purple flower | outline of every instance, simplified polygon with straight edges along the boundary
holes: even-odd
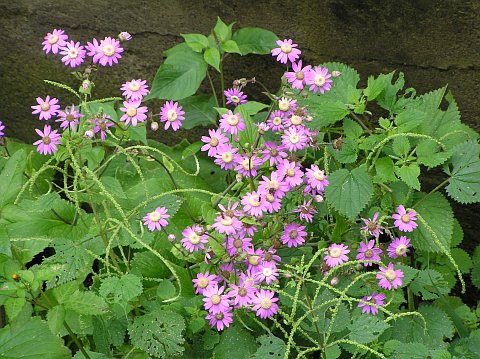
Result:
[[[94,37],[93,42],[87,42],[87,44],[85,47],[87,51],[87,55],[91,57],[93,57],[100,51],[99,49],[100,45],[97,39],[96,40]]]
[[[230,88],[226,90],[225,89],[224,94],[226,98],[226,104],[233,104],[234,106],[238,106],[239,104],[243,104],[247,102],[247,97],[243,92],[236,88]]]
[[[293,63],[298,59],[301,52],[300,50],[296,48],[298,45],[293,43],[292,39],[286,39],[282,40],[276,40],[276,44],[281,47],[272,49],[271,52],[272,56],[277,56],[277,61],[283,64],[286,64],[288,60]]]
[[[331,88],[331,84],[332,80],[330,78],[332,74],[328,74],[328,69],[320,66],[316,66],[311,70],[307,73],[305,80],[307,85],[310,85],[309,90],[315,93],[319,92],[323,95],[325,91],[329,91]]]
[[[286,78],[288,82],[292,84],[292,88],[297,89],[303,89],[305,84],[305,77],[307,73],[311,70],[311,66],[309,65],[302,68],[302,60],[299,60],[298,63],[292,62],[292,68],[293,72],[286,72]]]
[[[31,114],[40,114],[39,117],[40,120],[50,120],[52,116],[56,115],[61,105],[57,105],[59,100],[55,98],[50,99],[50,96],[47,96],[45,100],[39,97],[35,98],[38,104],[30,107],[34,110]]]
[[[79,119],[85,116],[75,109],[74,105],[73,104],[70,108],[66,107],[64,111],[59,111],[58,116],[60,118],[55,121],[57,122],[61,122],[60,127],[64,130],[66,130],[68,126],[71,130],[75,130],[75,125],[79,124]]]
[[[234,157],[238,150],[237,148],[232,148],[232,145],[228,144],[226,144],[218,146],[216,155],[214,156],[215,158],[214,162],[218,165],[220,165],[222,169],[229,170],[233,169],[235,165],[234,158]]]
[[[309,184],[311,188],[316,190],[319,192],[323,192],[325,187],[329,186],[329,182],[326,175],[324,171],[319,169],[318,165],[313,165],[308,169],[306,171],[307,183]]]
[[[243,225],[242,222],[235,217],[233,216],[231,217],[226,215],[222,213],[223,214],[217,217],[216,216],[215,222],[211,227],[221,234],[231,235],[235,234],[239,232]]]
[[[222,312],[229,309],[229,301],[227,296],[222,294],[225,288],[223,285],[220,289],[216,283],[211,285],[204,289],[203,293],[204,299],[203,297],[204,305],[205,309],[214,314]]]
[[[311,198],[308,202],[305,200],[303,201],[305,202],[296,209],[292,211],[300,214],[299,215],[300,219],[304,220],[311,223],[313,219],[313,215],[317,213],[318,211],[311,205],[312,201],[312,199]]]
[[[220,129],[215,130],[210,128],[208,131],[210,137],[204,136],[201,137],[201,141],[206,144],[201,147],[201,151],[208,151],[208,156],[213,157],[218,153],[218,147],[224,144],[228,143],[228,139],[223,133]]]
[[[241,285],[230,284],[231,291],[228,293],[233,302],[234,308],[241,307],[246,307],[251,304],[254,297],[257,291],[257,289],[252,286],[254,282],[250,281],[244,282],[239,284]]]
[[[244,119],[238,114],[234,114],[230,109],[227,114],[222,115],[221,119],[220,120],[220,128],[226,133],[234,135],[237,135],[239,131],[244,131],[246,128],[244,121]]]
[[[262,181],[259,182],[259,190],[268,193],[273,194],[279,199],[283,198],[288,190],[289,192],[290,187],[287,182],[283,181],[283,176],[280,176],[276,170],[270,174],[270,178],[266,177],[267,176],[262,176]]]
[[[267,211],[267,206],[265,202],[265,195],[257,191],[253,191],[251,192],[247,192],[243,198],[242,197],[241,203],[244,207],[243,206],[243,210],[250,215],[256,217],[261,216],[263,212]]]
[[[280,131],[284,129],[284,125],[283,124],[285,113],[279,110],[274,110],[270,115],[268,120],[267,121],[267,125],[268,123],[270,129],[274,132],[276,132]]]
[[[283,160],[283,162],[279,164],[277,168],[278,174],[280,178],[284,178],[284,180],[289,186],[291,188],[301,184],[303,181],[302,177],[304,173],[300,170],[300,164],[294,162],[290,162],[287,160]]]
[[[48,33],[44,38],[44,42],[42,42],[43,48],[43,52],[44,50],[47,55],[50,51],[54,54],[57,54],[60,48],[61,47],[65,46],[66,42],[68,39],[68,35],[64,34],[64,30],[59,29],[59,30],[55,29],[51,32],[53,33]]]
[[[304,130],[306,136],[310,133],[306,132],[308,131],[302,124],[304,120],[304,117],[299,115],[295,113],[291,113],[290,116],[284,119],[284,126],[288,128],[289,127],[293,127],[291,126],[297,127],[297,130],[303,129],[303,132]]]
[[[159,230],[168,225],[167,219],[171,216],[167,214],[168,210],[164,207],[157,207],[153,212],[147,213],[147,215],[143,217],[144,225],[147,226],[150,231]]]
[[[306,227],[293,222],[286,225],[283,233],[281,239],[283,244],[285,244],[289,247],[296,247],[304,243],[307,233],[305,230]]]
[[[407,256],[408,248],[412,246],[410,243],[410,239],[405,236],[400,236],[402,237],[397,238],[391,243],[387,249],[388,255],[390,257],[395,259],[399,257],[400,256],[406,257]]]
[[[181,125],[181,121],[185,120],[185,117],[183,116],[186,112],[182,111],[182,106],[179,106],[178,102],[168,101],[162,106],[160,113],[161,122],[166,122],[164,129],[167,130],[171,126],[174,131],[177,131]]]
[[[2,122],[1,120],[0,123],[0,138],[4,136],[4,132],[2,131],[6,128],[5,127]]]
[[[199,227],[198,225],[194,225],[186,228],[182,233],[183,237],[181,241],[182,245],[191,253],[200,249],[205,249],[204,246],[205,243],[208,243],[208,235],[204,234],[200,235],[196,233]]]
[[[283,146],[280,146],[275,142],[266,141],[264,144],[264,148],[261,152],[263,155],[263,160],[264,162],[269,161],[271,167],[272,166],[279,164],[284,158],[288,157],[288,155],[284,150]]]
[[[210,321],[210,325],[212,328],[216,326],[217,330],[220,331],[224,330],[226,326],[227,328],[233,322],[233,318],[232,320],[233,315],[230,308],[227,308],[217,313],[210,313],[204,318]]]
[[[266,284],[269,285],[274,281],[278,281],[278,271],[275,262],[271,261],[272,262],[263,261],[260,265],[256,267],[255,282],[257,284],[259,284],[265,281]]]
[[[405,277],[401,269],[394,270],[394,264],[390,262],[388,265],[388,268],[380,267],[380,273],[377,274],[376,277],[379,281],[379,286],[390,291],[393,287],[395,289],[400,286],[401,286],[403,282],[401,278]]]
[[[38,129],[34,129],[37,133],[41,138],[41,139],[33,143],[33,145],[37,146],[37,152],[45,155],[54,153],[58,149],[56,145],[60,144],[59,138],[60,140],[61,135],[57,133],[57,130],[51,131],[51,125],[45,125],[43,132]]]
[[[234,158],[236,165],[234,169],[236,172],[246,177],[255,177],[257,174],[257,169],[262,165],[262,160],[255,155],[255,154],[251,156],[248,154],[241,155],[237,154]]]
[[[107,133],[110,133],[109,127],[115,126],[114,125],[114,123],[110,120],[110,116],[105,114],[93,120],[95,126],[92,130],[96,133],[100,132],[100,136],[102,141],[104,141]]]
[[[120,121],[125,122],[125,125],[129,125],[131,123],[133,127],[136,127],[138,122],[144,122],[147,117],[146,113],[148,112],[148,108],[144,106],[140,107],[141,103],[141,100],[129,101],[124,101],[123,104],[124,107],[119,108],[124,114],[120,119]]]
[[[284,97],[282,97],[278,102],[278,104],[279,110],[285,114],[290,112],[291,111],[295,111],[298,105],[297,104],[297,100]]]
[[[251,242],[252,238],[240,236],[229,236],[226,245],[229,256],[232,257],[236,255],[236,254],[240,254],[250,248],[254,248]]]
[[[403,205],[399,205],[397,209],[397,213],[393,214],[391,218],[395,219],[394,224],[400,231],[407,232],[412,232],[417,226],[416,219],[416,212],[412,210],[407,213],[405,208]]]
[[[60,54],[65,56],[62,57],[62,61],[66,66],[70,66],[71,68],[75,68],[83,63],[85,58],[86,52],[83,46],[81,46],[79,42],[70,41],[65,43],[65,46],[60,47]]]
[[[294,127],[293,126],[286,130],[282,136],[282,143],[285,148],[292,152],[293,152],[305,149],[308,145],[309,140],[304,131],[300,128]]]
[[[378,306],[382,306],[384,305],[384,301],[386,297],[383,293],[379,293],[373,292],[372,294],[368,296],[364,296],[361,300],[365,302],[359,302],[358,307],[362,308],[362,313],[367,314],[377,315],[378,313],[378,309],[374,305]]]
[[[362,242],[360,244],[360,248],[358,249],[358,253],[356,257],[357,260],[367,260],[380,261],[380,255],[383,251],[379,248],[375,248],[375,240],[372,239],[366,244]],[[373,264],[370,262],[366,263],[364,263],[364,266],[370,266]]]
[[[239,203],[238,202],[234,202],[233,205],[229,199],[227,206],[228,207],[226,207],[221,204],[218,205],[218,206],[225,215],[230,217],[237,216],[241,216],[243,215],[243,211],[235,209],[238,207]]]
[[[278,310],[278,305],[275,303],[279,300],[275,296],[274,298],[275,292],[267,290],[260,289],[255,296],[252,301],[254,305],[252,309],[256,311],[256,315],[264,319],[275,315]]]
[[[324,259],[327,265],[332,268],[341,264],[348,261],[349,260],[347,256],[347,255],[350,251],[346,245],[340,244],[332,244],[329,248],[328,246],[328,251],[323,252],[326,256],[324,258]]]
[[[147,84],[146,86],[146,80],[137,79],[137,80],[133,79],[133,80],[127,82],[123,84],[122,83],[121,90],[124,91],[122,95],[131,100],[140,100],[149,93],[148,86]]]
[[[383,227],[379,224],[377,220],[379,216],[379,212],[376,212],[372,218],[371,220],[362,218],[362,221],[363,219],[365,225],[361,228],[363,232],[368,233],[376,238],[378,238],[383,231]]]
[[[120,47],[120,42],[116,39],[109,37],[104,38],[106,39],[101,40],[99,45],[95,50],[96,53],[93,57],[93,63],[95,64],[99,63],[103,66],[112,66],[115,62],[117,65],[119,59],[123,56],[119,55],[125,50]]]
[[[200,294],[203,295],[204,291],[208,286],[213,285],[218,285],[217,278],[216,274],[211,274],[210,275],[208,271],[204,273],[199,273],[197,274],[197,278],[192,280],[193,283],[196,290],[196,294]]]

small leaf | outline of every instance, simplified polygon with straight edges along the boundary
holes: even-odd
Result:
[[[372,342],[374,340],[388,328],[391,326],[376,317],[366,315],[362,315],[353,320],[352,324],[350,324],[348,328],[350,331],[349,338],[354,341],[364,344]]]
[[[113,297],[113,301],[126,306],[127,302],[138,296],[142,293],[143,287],[141,281],[139,277],[133,274],[127,273],[120,278],[116,277],[108,277],[104,279],[101,285],[99,290],[99,294],[103,297],[107,299]]]
[[[204,48],[205,50],[209,45],[207,37],[201,34],[181,34],[187,44],[193,51],[198,52],[202,52]]]
[[[367,88],[364,91],[365,96],[367,96],[368,100],[371,101],[375,99],[382,91],[385,87],[385,83],[384,79],[379,76],[376,80],[373,76],[369,76],[367,84]]]
[[[377,159],[375,163],[376,175],[376,179],[377,179],[382,182],[386,182],[387,183],[396,181],[397,179],[394,172],[395,167],[393,163],[393,160],[389,157],[382,157],[378,159]]]
[[[248,101],[247,103],[237,106],[235,110],[235,113],[243,112],[246,113],[251,116],[256,115],[256,114],[264,109],[270,107],[267,105],[259,102],[253,101]]]
[[[261,28],[251,27],[246,27],[239,30],[234,33],[232,38],[237,44],[240,51],[242,55],[246,55],[251,53],[256,54],[270,54],[271,50],[276,46],[276,42],[279,38],[272,32]]]
[[[48,325],[50,329],[54,335],[58,335],[63,325],[65,318],[65,308],[61,305],[56,305],[56,306],[48,310],[46,318],[47,318]]]
[[[166,300],[174,297],[176,293],[176,291],[175,287],[172,283],[172,282],[167,279],[161,281],[157,289],[156,295],[162,300]]]
[[[227,26],[220,18],[221,17],[217,17],[217,22],[214,28],[214,32],[219,42],[223,42],[229,40],[231,37],[231,27]]]
[[[212,66],[219,72],[220,72],[220,53],[217,48],[215,48],[209,47],[211,48],[206,49],[204,53],[204,59],[208,64]]]
[[[361,126],[356,122],[348,118],[345,118],[343,122],[343,127],[345,134],[346,137],[357,138],[358,138],[363,134],[363,130]]]
[[[393,141],[392,146],[394,153],[398,156],[402,157],[407,155],[411,148],[410,143],[407,137],[396,137]]]
[[[236,42],[232,40],[228,40],[224,42],[222,42],[221,47],[224,52],[231,53],[237,53],[241,55],[241,52]]]
[[[410,163],[412,164],[404,165],[400,168],[396,168],[396,173],[399,177],[403,181],[409,186],[417,190],[418,191],[420,191],[420,183],[418,179],[418,178],[420,174],[420,167],[415,163]]]

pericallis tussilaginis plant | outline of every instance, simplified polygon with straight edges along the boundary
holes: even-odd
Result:
[[[471,256],[459,247],[464,235],[447,198],[463,203],[480,202],[480,167],[478,134],[460,121],[460,114],[452,95],[444,88],[418,96],[413,88],[404,89],[403,73],[370,77],[366,88],[360,88],[357,71],[339,63],[306,65],[298,45],[257,27],[236,30],[219,19],[210,35],[184,34],[185,42],[171,48],[152,82],[137,77],[118,85],[109,98],[94,98],[95,86],[127,53],[123,47],[132,36],[126,33],[81,45],[59,29],[45,36],[43,51],[60,59],[79,83],[78,89],[52,80],[45,82],[66,92],[60,100],[49,94],[39,95],[31,112],[39,119],[38,139],[32,147],[3,136],[9,132],[0,122],[2,141],[0,164],[0,305],[0,357],[92,358],[122,357],[197,358],[477,358],[480,354],[480,310],[463,304],[459,295],[471,283],[480,288],[480,250]],[[224,66],[226,58],[251,54],[273,55],[286,70],[278,90],[270,90],[257,78],[237,78],[229,88],[224,79]],[[201,125],[211,128],[192,145],[185,140],[172,148],[148,138],[147,132],[188,129]],[[431,190],[419,180],[433,174],[443,181]],[[248,92],[258,86],[263,97],[253,102]],[[203,82],[209,93],[199,93]]]

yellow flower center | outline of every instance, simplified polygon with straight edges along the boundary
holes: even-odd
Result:
[[[272,119],[273,124],[277,126],[281,124],[282,122],[282,121],[281,117],[277,117],[279,116],[275,117],[274,117],[273,121]]]
[[[149,217],[150,221],[154,222],[158,222],[161,218],[161,214],[159,212],[155,211],[149,214]]]
[[[272,301],[271,300],[267,298],[263,298],[260,303],[260,304],[263,309],[270,309],[272,305]]]
[[[324,171],[320,170],[316,170],[314,173],[314,176],[316,180],[320,181],[324,180],[325,176],[324,175]]]
[[[406,224],[410,222],[410,218],[408,214],[405,214],[401,216],[401,221]]]
[[[221,224],[225,226],[231,226],[233,223],[233,219],[230,217],[226,217],[221,219]]]
[[[268,185],[268,189],[278,190],[277,189],[279,188],[279,184],[278,181],[275,180],[271,180]]]
[[[270,193],[267,193],[266,198],[266,199],[269,203],[273,203],[275,201],[275,197]]]
[[[287,53],[287,54],[291,52],[292,50],[292,45],[291,45],[288,43],[283,43],[285,44],[281,45],[281,50],[283,53]]]
[[[300,125],[302,122],[303,121],[301,117],[297,115],[293,115],[290,119],[290,122],[294,125]]]
[[[403,255],[405,254],[407,250],[407,246],[403,244],[399,244],[395,250],[395,253],[398,255]]]
[[[272,271],[270,268],[264,268],[262,272],[265,277],[267,277],[271,276],[273,272]]]
[[[254,266],[258,265],[260,257],[261,256],[255,255],[251,255],[253,256],[248,256],[248,261],[250,265]]]
[[[128,86],[131,91],[134,92],[138,91],[140,88],[140,83],[136,81],[133,81],[129,83],[129,86]]]
[[[57,35],[53,34],[48,38],[48,43],[54,45],[52,44],[58,43],[56,42],[60,39],[59,38]]]
[[[212,304],[217,305],[221,302],[221,298],[218,294],[214,294],[213,296],[212,294],[211,300]]]
[[[219,140],[215,137],[211,139],[209,143],[211,147],[215,147],[219,144]]]
[[[295,79],[302,80],[304,79],[304,75],[303,71],[299,70],[301,71],[296,72],[295,77],[297,78]]]
[[[41,110],[44,111],[48,111],[50,108],[50,104],[46,102],[44,102],[41,106]]]
[[[290,102],[287,100],[280,100],[278,104],[280,110],[285,112],[286,111],[290,109]]]
[[[251,170],[253,167],[253,163],[251,158],[247,158],[242,161],[242,167],[246,170]]]
[[[329,251],[331,257],[336,258],[340,257],[341,255],[341,249],[337,247],[333,248]]]
[[[256,196],[251,196],[249,200],[249,204],[253,207],[257,207],[260,206],[260,198],[257,194]]]
[[[393,281],[396,277],[396,272],[394,270],[388,269],[387,271],[386,269],[385,275],[388,280]]]
[[[104,55],[108,56],[112,56],[114,54],[115,50],[114,46],[109,44],[110,45],[107,45],[103,47],[103,51]]]
[[[298,135],[296,134],[291,134],[289,138],[290,142],[294,144],[298,143],[300,139]]]
[[[314,83],[319,87],[324,85],[326,81],[325,77],[324,77],[321,75],[316,75],[314,79]]]
[[[287,176],[292,177],[296,176],[295,175],[295,171],[293,169],[289,168],[286,172]]]
[[[233,156],[231,152],[224,152],[221,157],[223,162],[225,163],[229,163],[232,162],[233,158]]]
[[[137,113],[137,109],[134,107],[129,107],[126,112],[126,114],[130,117],[134,117]]]
[[[238,124],[239,120],[237,116],[235,115],[231,115],[227,117],[227,123],[232,126],[236,126]]]
[[[231,101],[235,103],[238,103],[240,100],[241,99],[237,96],[234,95],[230,97]]]
[[[171,122],[173,122],[177,120],[178,116],[177,112],[173,109],[170,109],[167,114],[167,119]]]
[[[206,288],[208,286],[209,282],[209,280],[205,277],[203,277],[199,279],[197,283],[198,287],[202,288]]]
[[[68,52],[68,57],[72,59],[73,59],[77,58],[78,54],[78,50],[75,48],[70,48]]]
[[[195,245],[199,243],[200,242],[200,238],[196,233],[192,232],[189,236],[189,238],[188,239],[191,244]]]

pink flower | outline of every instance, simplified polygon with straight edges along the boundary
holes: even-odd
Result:
[[[308,145],[309,140],[304,131],[296,127],[290,127],[289,129],[285,130],[282,136],[282,143],[285,149],[290,150],[288,151],[293,152],[305,149]]]
[[[105,114],[102,115],[102,116],[93,120],[95,126],[93,129],[94,133],[96,133],[100,132],[100,136],[102,141],[104,141],[107,133],[110,133],[109,127],[115,126],[114,125],[114,123],[110,120],[110,116]]]
[[[124,91],[122,95],[131,100],[140,100],[149,93],[148,86],[147,84],[146,86],[146,80],[137,79],[137,80],[134,79],[130,81],[123,84],[122,83],[121,90]]]
[[[288,60],[293,63],[298,59],[301,52],[300,50],[296,48],[298,45],[293,43],[292,39],[284,39],[283,41],[281,40],[276,41],[277,45],[281,47],[275,48],[271,50],[272,56],[277,56],[277,60],[281,63],[286,64]]]
[[[100,50],[100,45],[97,39],[95,39],[94,37],[93,42],[87,42],[87,44],[85,47],[87,51],[87,55],[91,57],[94,57]]]
[[[407,256],[408,248],[412,246],[410,243],[410,239],[405,236],[400,236],[402,237],[397,238],[391,243],[387,249],[388,255],[390,257],[395,259],[399,257],[400,256],[406,257]]]
[[[283,181],[283,176],[280,176],[276,170],[270,174],[270,178],[266,177],[267,176],[262,176],[262,181],[259,182],[259,190],[264,192],[273,194],[279,198],[283,198],[290,188],[288,184]]]
[[[235,165],[234,158],[234,157],[238,150],[237,148],[232,148],[232,145],[228,144],[226,144],[218,146],[217,151],[214,162],[219,165],[220,165],[222,169],[228,170],[233,169]]]
[[[254,248],[251,242],[252,238],[240,236],[229,236],[226,244],[227,250],[227,251],[230,257],[234,257],[235,255],[240,254],[250,248]]]
[[[148,108],[144,106],[140,107],[141,103],[141,100],[129,101],[124,101],[123,104],[124,107],[119,108],[124,114],[120,119],[120,121],[125,122],[125,125],[129,125],[131,123],[133,127],[136,127],[138,122],[144,122],[147,117],[146,113],[148,112]]]
[[[117,40],[110,37],[106,37],[106,38],[100,41],[100,43],[96,49],[96,53],[93,57],[93,63],[95,64],[99,63],[103,66],[112,66],[114,62],[116,65],[119,59],[123,56],[119,55],[125,50],[120,47],[120,42]]]
[[[407,213],[405,208],[403,205],[399,205],[397,209],[397,213],[392,215],[392,218],[395,219],[394,224],[400,231],[407,232],[412,232],[417,226],[416,219],[416,212],[412,210]]]
[[[41,138],[41,139],[33,143],[33,145],[37,146],[37,152],[45,155],[54,153],[58,149],[56,145],[60,144],[59,138],[60,140],[61,135],[57,133],[57,130],[51,131],[51,125],[45,125],[43,132],[38,129],[34,129],[37,133]]]
[[[325,91],[329,91],[331,88],[331,84],[332,80],[330,78],[332,74],[328,74],[328,69],[320,66],[316,66],[311,70],[307,73],[305,80],[307,85],[310,85],[309,90],[315,93],[319,92],[323,95]]]
[[[216,326],[217,330],[220,331],[224,330],[226,326],[227,328],[233,322],[233,318],[232,320],[233,315],[230,308],[228,308],[216,313],[210,313],[204,318],[210,321],[210,325],[212,328]]]
[[[285,113],[279,110],[274,110],[270,115],[268,120],[267,121],[267,125],[268,123],[270,129],[274,132],[282,131],[284,127],[283,122],[285,114]]]
[[[274,298],[275,292],[267,290],[260,289],[255,296],[252,301],[254,305],[252,309],[256,311],[256,315],[264,319],[275,315],[278,310],[278,305],[275,303],[279,300],[275,296]]]
[[[360,248],[358,249],[358,253],[356,257],[357,260],[369,260],[380,261],[380,255],[383,251],[379,248],[375,248],[375,240],[372,239],[366,244],[362,242],[360,244]],[[366,263],[364,263],[364,266],[370,266],[373,264],[370,262]]]
[[[297,104],[297,100],[284,97],[282,97],[278,102],[278,106],[280,111],[284,113],[285,116],[288,112],[288,115],[291,111],[295,111],[298,106]]]
[[[181,121],[185,120],[185,117],[183,116],[186,112],[182,111],[182,106],[179,106],[178,102],[168,101],[162,106],[160,114],[161,118],[161,122],[166,122],[164,127],[166,131],[171,125],[171,126],[174,131],[177,131],[181,125]]]
[[[378,309],[374,305],[378,306],[382,306],[384,305],[384,301],[386,297],[383,293],[379,293],[373,292],[371,295],[363,297],[362,300],[365,302],[359,302],[358,307],[362,308],[362,313],[367,314],[377,315],[378,313]]]
[[[224,291],[225,287],[223,286],[219,288],[216,283],[209,286],[204,289],[203,293],[204,299],[203,297],[204,305],[205,309],[214,314],[222,312],[229,309],[229,303],[227,295],[222,295]]]
[[[218,205],[224,215],[232,217],[235,216],[241,216],[243,215],[243,211],[235,209],[238,207],[239,203],[238,202],[234,202],[233,205],[229,199],[227,206],[228,207],[226,207],[221,204]]]
[[[393,286],[394,290],[395,289],[403,284],[402,278],[404,277],[403,272],[399,269],[394,271],[394,264],[390,262],[388,265],[388,268],[380,267],[380,273],[377,274],[376,277],[379,281],[379,286],[385,289],[391,290]]]
[[[348,261],[349,260],[347,256],[347,255],[350,251],[346,245],[340,244],[332,244],[329,248],[328,246],[328,251],[323,252],[326,256],[324,258],[324,259],[327,265],[332,268],[341,264]]]
[[[243,208],[245,212],[252,216],[256,217],[261,216],[264,211],[266,211],[267,207],[265,201],[265,195],[257,191],[253,191],[251,192],[247,192],[245,196],[242,198],[241,203],[244,207]]]
[[[376,238],[378,238],[383,231],[383,227],[379,224],[377,220],[379,216],[379,212],[376,212],[372,218],[371,220],[362,218],[362,221],[363,219],[365,225],[361,228],[363,232],[368,233]]]
[[[164,207],[157,207],[153,212],[147,213],[147,215],[143,217],[144,225],[147,226],[150,231],[159,230],[168,225],[167,219],[171,216],[167,214],[168,210]]]
[[[36,98],[38,105],[32,106],[30,107],[34,110],[31,114],[40,114],[39,117],[40,120],[50,120],[52,116],[56,115],[61,106],[56,104],[60,101],[55,98],[50,99],[50,96],[47,96],[45,100],[44,100],[39,97]]]
[[[208,270],[207,272],[203,273],[199,273],[197,274],[197,278],[192,280],[193,284],[196,289],[196,294],[203,294],[205,289],[209,286],[212,285],[218,285],[217,279],[217,276],[213,274],[209,274]]]
[[[215,223],[211,225],[215,230],[221,234],[231,235],[235,234],[239,232],[243,225],[242,222],[235,217],[233,215],[232,217],[228,216],[223,213],[221,213],[223,214],[217,217],[216,216]]]
[[[201,147],[201,151],[208,151],[208,156],[213,157],[217,154],[219,145],[220,146],[223,144],[228,143],[228,139],[223,133],[220,129],[215,130],[210,128],[208,131],[210,137],[202,136],[200,140],[206,144]]]
[[[71,130],[75,130],[75,125],[79,124],[79,119],[85,116],[75,109],[74,105],[73,104],[70,108],[66,107],[64,111],[59,111],[58,116],[60,118],[55,121],[57,122],[61,122],[60,127],[64,130],[66,130],[68,126]]]
[[[248,307],[249,303],[250,305],[257,291],[257,289],[252,286],[254,282],[250,281],[246,281],[238,285],[238,286],[234,284],[230,284],[231,291],[228,293],[233,302],[234,308],[241,307]]]
[[[275,262],[271,261],[272,262],[263,261],[260,265],[256,267],[255,282],[256,284],[260,284],[264,282],[268,285],[269,285],[274,281],[278,281],[278,271]]]
[[[6,128],[5,127],[2,122],[1,120],[0,123],[0,138],[4,136],[4,132],[2,131]]]
[[[204,244],[208,242],[208,235],[204,234],[201,235],[197,234],[199,226],[195,225],[186,228],[182,233],[183,237],[181,241],[182,245],[191,253],[200,249],[205,249]]]
[[[86,53],[84,47],[80,45],[80,42],[68,41],[65,45],[60,48],[60,54],[65,56],[62,57],[62,62],[67,66],[74,68],[82,64],[84,60]]]
[[[255,177],[257,174],[257,169],[262,165],[262,160],[255,155],[249,156],[249,154],[242,155],[238,154],[234,158],[236,164],[234,170],[238,173],[246,177]]]
[[[239,104],[243,104],[247,102],[247,97],[243,92],[236,88],[230,88],[226,90],[225,89],[224,94],[226,98],[226,104],[233,104],[236,108]]]
[[[296,247],[301,244],[305,243],[305,239],[307,235],[307,233],[305,230],[306,227],[293,222],[286,225],[283,233],[281,239],[283,244],[285,244],[289,247]]]
[[[64,34],[64,30],[59,29],[59,30],[55,29],[51,32],[53,33],[48,33],[44,38],[44,42],[42,42],[43,48],[43,52],[44,50],[47,55],[50,51],[54,54],[57,54],[60,48],[61,47],[65,46],[68,39],[68,35]]]
[[[280,146],[275,142],[266,141],[264,144],[264,148],[261,152],[263,155],[263,160],[264,162],[269,161],[271,167],[272,166],[279,164],[283,159],[288,157],[288,155],[284,150],[283,146]]]
[[[311,198],[308,202],[304,200],[303,204],[298,207],[297,209],[293,210],[293,212],[299,213],[299,218],[306,221],[311,223],[313,219],[314,213],[315,215],[318,211],[310,204],[312,203],[312,199]]]
[[[238,114],[234,114],[230,109],[227,114],[222,115],[221,119],[220,120],[220,128],[226,133],[234,135],[237,135],[239,131],[244,131],[246,128],[244,121],[244,119]]]
[[[292,88],[296,89],[300,89],[300,90],[304,88],[306,74],[311,70],[311,66],[309,65],[302,68],[302,60],[299,60],[298,63],[292,62],[292,68],[293,72],[286,72],[286,78],[288,82],[292,84]]]
[[[304,173],[301,171],[300,166],[297,162],[290,162],[287,160],[283,160],[283,162],[278,165],[277,170],[278,174],[280,178],[284,178],[284,180],[289,186],[291,188],[301,184],[303,181],[302,177]]]
[[[329,186],[329,182],[326,175],[324,171],[319,169],[318,165],[313,165],[308,169],[306,171],[307,182],[311,187],[311,188],[316,190],[319,192],[323,192],[325,187]]]

